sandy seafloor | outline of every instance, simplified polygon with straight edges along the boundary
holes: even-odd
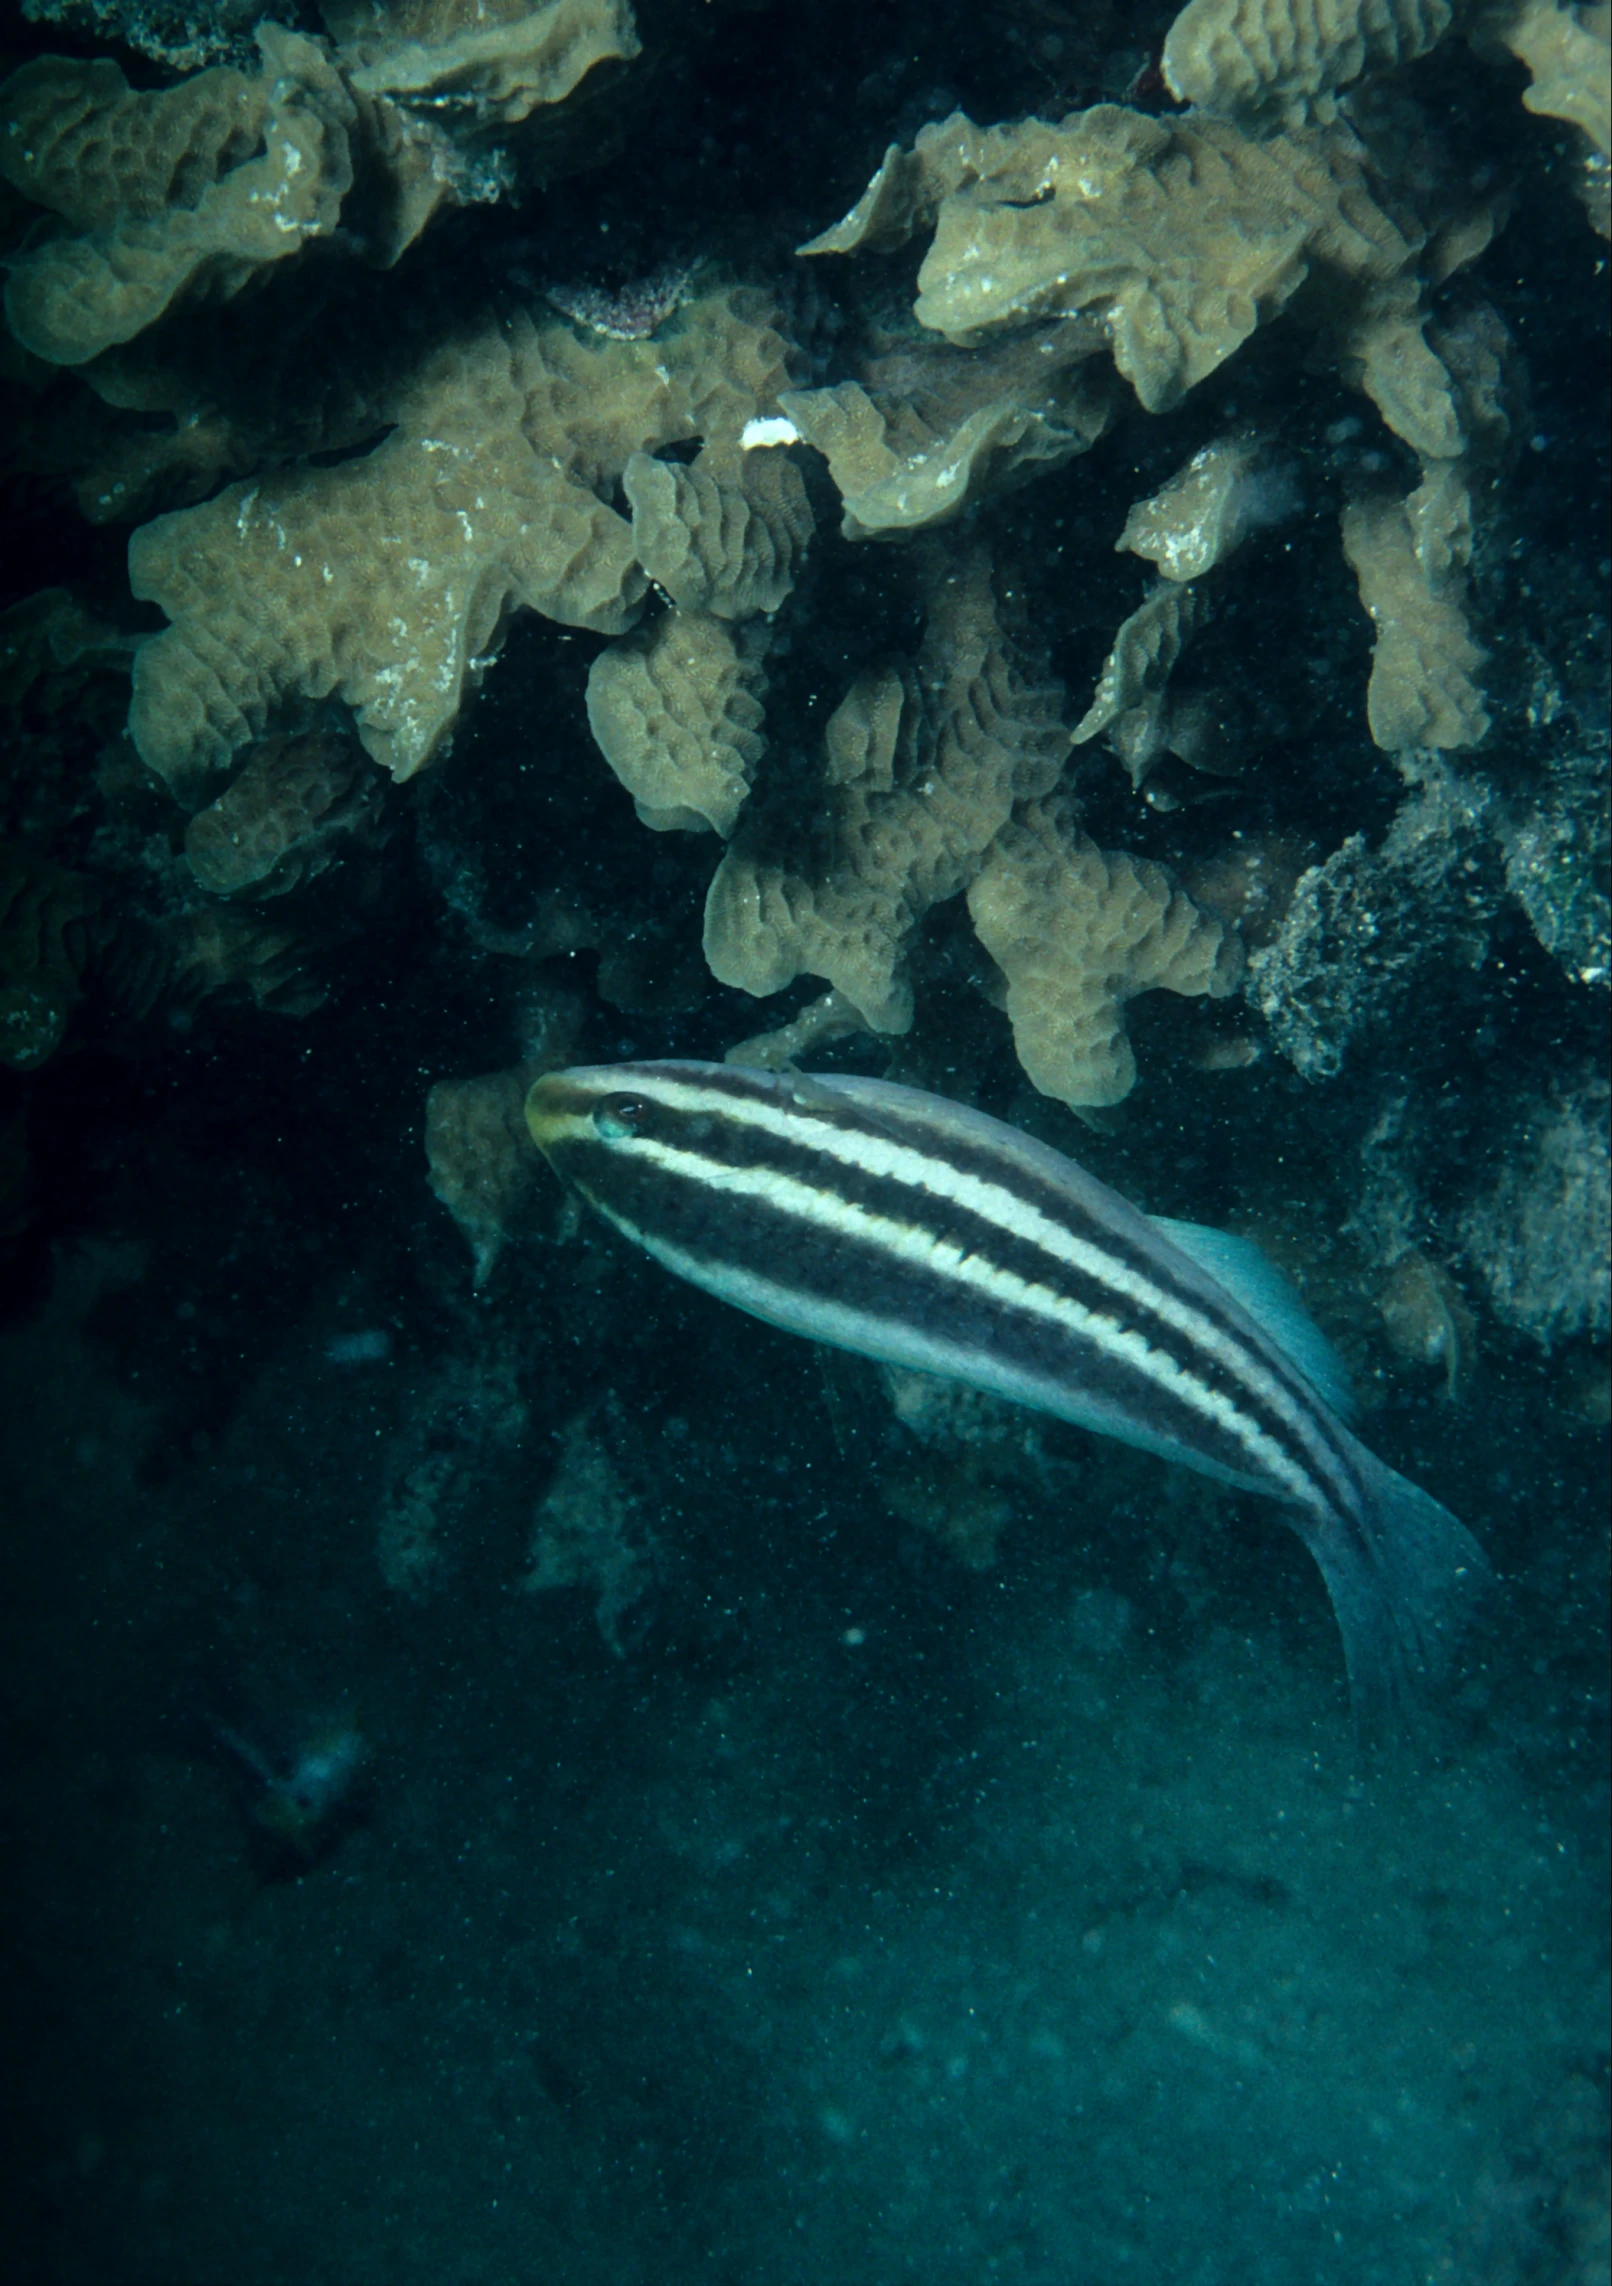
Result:
[[[855,1376],[671,1283],[604,1235],[523,1249],[473,1305],[457,1238],[423,1188],[407,1104],[413,1069],[364,1071],[352,1017],[181,1059],[129,1148],[105,1106],[96,1229],[63,1247],[4,1346],[4,1580],[8,1981],[22,2023],[6,2085],[8,2194],[0,2278],[75,2286],[515,2286],[816,2286],[816,2282],[1414,2286],[1605,2278],[1604,1438],[1556,1402],[1544,1367],[1493,1363],[1464,1404],[1400,1389],[1370,1417],[1372,1441],[1457,1506],[1512,1571],[1497,1627],[1424,1742],[1369,1762],[1353,1746],[1334,1631],[1305,1553],[1262,1506],[1055,1428],[1059,1497],[1025,1501],[993,1571],[971,1572],[873,1497],[866,1462],[884,1414]],[[612,1370],[640,1446],[660,1579],[609,1649],[587,1592],[518,1593],[534,1502],[558,1451],[544,1390],[580,1373],[598,1307],[620,1328]],[[483,1358],[502,1326],[533,1412],[524,1443],[497,1440],[454,1527],[454,1573],[418,1608],[380,1585],[374,1535],[389,1460],[451,1353]],[[338,1713],[374,1748],[365,1814],[305,1871],[266,1855],[212,1722],[289,1740]],[[394,1345],[385,1362],[333,1364],[332,1339],[379,1327]]]

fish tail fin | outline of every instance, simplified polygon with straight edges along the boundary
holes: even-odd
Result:
[[[1342,1635],[1356,1726],[1363,1738],[1380,1738],[1400,1731],[1452,1668],[1458,1645],[1494,1583],[1493,1571],[1476,1540],[1449,1510],[1359,1445],[1353,1454],[1363,1495],[1357,1513],[1317,1517],[1306,1535],[1323,1573]]]

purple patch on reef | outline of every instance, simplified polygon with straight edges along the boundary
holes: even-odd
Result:
[[[590,285],[560,284],[546,288],[546,297],[552,306],[590,330],[615,340],[647,339],[683,300],[693,274],[693,265],[668,263],[612,293]]]

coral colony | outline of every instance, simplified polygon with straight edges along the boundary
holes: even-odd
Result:
[[[0,1273],[0,1555],[7,1906],[20,1925],[4,2280],[540,2280],[559,2286],[1111,2286],[1607,2283],[1605,1966],[1605,1440],[1611,1389],[1606,317],[1612,7],[1585,0],[807,0],[22,0],[0,41],[0,514]],[[140,1715],[195,1672],[303,1720],[212,1724],[198,1770]]]

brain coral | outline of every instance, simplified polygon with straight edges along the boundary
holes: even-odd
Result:
[[[357,108],[320,43],[270,23],[256,34],[263,64],[255,76],[221,65],[157,93],[135,93],[114,63],[45,57],[25,66],[0,88],[0,169],[13,186],[59,219],[39,226],[11,266],[4,307],[15,338],[51,362],[76,365],[141,332],[184,294],[234,294],[259,270],[333,230],[353,175],[350,141]]]
[[[354,709],[364,747],[402,780],[430,761],[456,722],[466,678],[478,669],[510,608],[526,605],[566,624],[619,634],[635,620],[647,585],[628,522],[593,488],[612,489],[634,454],[694,436],[733,439],[786,378],[786,354],[762,296],[729,286],[687,303],[657,341],[581,340],[566,322],[488,321],[429,357],[399,401],[395,432],[368,455],[329,468],[306,465],[228,488],[211,500],[144,525],[130,541],[130,586],[174,622],[137,655],[130,727],[143,760],[189,798],[290,701],[338,696]]]

